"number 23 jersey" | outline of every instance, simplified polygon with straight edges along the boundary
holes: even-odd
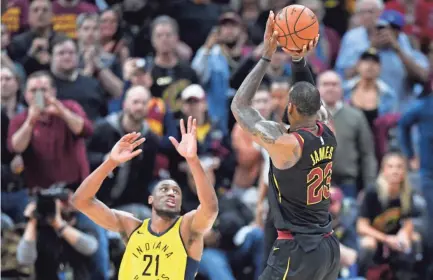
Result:
[[[127,244],[126,249],[121,262],[118,280],[193,280],[198,269],[199,262],[189,257],[188,257],[180,232],[180,228],[182,217],[179,217],[173,224],[173,225],[160,235],[151,231],[151,219],[145,219],[141,226],[132,233]]]
[[[333,133],[327,126],[320,122],[317,122],[318,130],[317,135],[306,129],[299,129],[288,133],[293,133],[297,138],[302,150],[301,158],[293,167],[282,170],[278,169],[271,163],[269,175],[269,194],[268,196],[275,227],[279,230],[288,230],[293,233],[310,235],[313,234],[324,234],[332,231],[331,221],[331,217],[329,213],[329,188],[331,184],[332,166],[333,155],[337,146],[337,142]]]

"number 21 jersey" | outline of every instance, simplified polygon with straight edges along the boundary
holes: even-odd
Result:
[[[119,280],[189,280],[194,278],[198,268],[199,262],[189,257],[188,256],[181,237],[180,228],[182,217],[179,217],[173,224],[173,225],[160,235],[151,231],[151,219],[145,219],[141,226],[132,233],[127,244],[126,249],[121,262],[119,273]]]
[[[306,129],[300,129],[288,133],[293,133],[297,138],[302,150],[302,155],[298,162],[291,168],[282,170],[278,169],[271,163],[269,175],[269,188],[268,198],[270,202],[271,211],[276,229],[281,230],[287,230],[297,234],[324,234],[332,231],[331,218],[329,211],[329,188],[331,184],[332,166],[333,155],[336,148],[337,144],[334,134],[327,126],[320,122],[317,122],[318,130],[316,134]]]

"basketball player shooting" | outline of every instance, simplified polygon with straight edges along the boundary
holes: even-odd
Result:
[[[289,93],[289,102],[287,108],[288,121],[291,127],[288,131],[281,124],[264,119],[259,113],[251,107],[251,101],[265,73],[273,54],[277,47],[278,33],[274,28],[274,15],[272,11],[268,19],[264,39],[263,57],[242,83],[231,104],[231,109],[238,123],[253,136],[256,142],[268,151],[271,161],[270,165],[268,198],[275,227],[279,233],[268,259],[267,266],[259,279],[266,280],[281,279],[312,280],[335,280],[338,274],[340,257],[338,240],[332,235],[331,216],[329,212],[329,189],[331,180],[333,153],[337,145],[334,134],[327,124],[327,111],[322,107],[319,92],[315,86],[311,73],[303,57],[317,45],[318,37],[311,41],[299,51],[284,50],[292,55],[292,68],[294,84]],[[318,115],[322,116],[322,121],[318,121]]]
[[[178,184],[171,180],[163,180],[157,184],[148,200],[152,207],[152,217],[143,221],[138,220],[129,213],[109,208],[95,197],[104,179],[119,165],[134,158],[142,152],[138,147],[146,140],[137,133],[130,133],[122,137],[113,148],[108,159],[86,178],[74,194],[73,199],[74,206],[99,225],[108,230],[121,233],[127,240],[126,249],[120,267],[119,280],[193,280],[197,272],[203,249],[203,236],[212,226],[218,214],[218,201],[213,187],[208,180],[197,156],[196,121],[189,117],[186,130],[182,119],[180,125],[182,137],[180,144],[174,137],[169,138],[181,156],[185,157],[197,187],[197,193],[200,205],[197,209],[180,216],[182,196],[181,190]]]

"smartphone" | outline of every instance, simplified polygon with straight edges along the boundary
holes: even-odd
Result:
[[[37,91],[36,91],[34,96],[35,100],[35,103],[38,108],[42,110],[45,108],[45,101],[44,92],[40,90],[39,90]]]

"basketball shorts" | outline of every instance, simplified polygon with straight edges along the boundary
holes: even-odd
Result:
[[[293,237],[282,237],[279,231],[279,237],[275,242],[268,259],[266,268],[258,280],[336,280],[339,274],[340,262],[340,254],[339,243],[337,239],[334,235],[330,234],[322,239],[315,249],[306,252]]]

